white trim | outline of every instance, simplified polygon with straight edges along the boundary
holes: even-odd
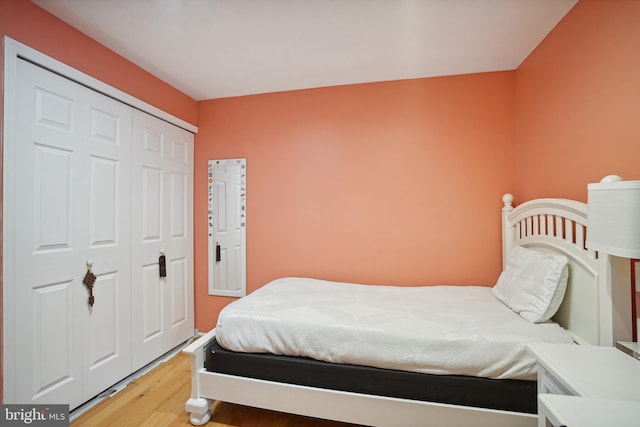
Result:
[[[2,270],[2,286],[3,332],[2,339],[3,367],[2,365],[4,399],[16,389],[17,378],[16,373],[16,358],[15,349],[7,348],[6,343],[16,343],[15,329],[6,319],[16,319],[15,306],[15,282],[14,265],[15,257],[10,255],[15,245],[15,238],[14,234],[16,212],[12,207],[16,205],[16,185],[10,185],[15,175],[15,144],[8,144],[7,141],[15,141],[15,125],[17,66],[17,59],[16,46],[5,36],[4,41],[3,108],[3,136],[2,143],[3,147],[2,162],[3,177],[2,214],[2,243],[3,247]]]
[[[5,102],[7,98],[6,92],[13,87],[7,85],[7,74],[11,72],[15,73],[16,62],[19,57],[36,64],[89,88],[137,109],[145,112],[195,134],[198,130],[197,126],[187,122],[103,82],[92,77],[53,58],[17,41],[5,35],[4,39],[5,61],[4,69],[5,77]]]

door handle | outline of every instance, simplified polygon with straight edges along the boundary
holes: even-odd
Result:
[[[159,267],[159,277],[161,278],[165,278],[167,274],[166,269],[166,258],[164,254],[164,250],[162,250],[161,249],[158,263]]]
[[[88,303],[91,307],[93,307],[95,300],[93,293],[93,289],[96,279],[95,273],[92,273],[92,268],[93,262],[90,258],[86,263],[87,267],[87,271],[83,279],[83,283],[87,288],[89,292]]]
[[[220,262],[221,260],[221,248],[219,243],[217,243],[216,246],[216,262]]]

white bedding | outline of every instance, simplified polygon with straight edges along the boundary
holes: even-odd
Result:
[[[573,343],[570,334],[555,323],[531,323],[512,311],[493,296],[489,287],[459,286],[404,287],[360,285],[301,278],[285,278],[276,280],[225,307],[220,314],[216,330],[216,338],[221,346],[232,351],[266,353],[308,357],[328,362],[356,364],[391,369],[438,374],[454,374],[484,377],[536,380],[535,360],[528,354],[525,345],[531,342]]]

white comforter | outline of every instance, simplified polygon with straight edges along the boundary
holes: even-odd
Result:
[[[230,304],[220,313],[215,335],[220,345],[232,351],[267,353],[307,357],[329,362],[354,364],[425,373],[470,375],[490,378],[535,379],[535,360],[528,354],[525,345],[531,342],[572,343],[570,334],[555,323],[535,324],[523,319],[495,298],[488,287],[457,286],[404,287],[360,285],[299,278],[286,278],[273,281],[245,297]]]

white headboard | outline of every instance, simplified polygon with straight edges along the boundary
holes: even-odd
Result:
[[[569,258],[569,280],[566,294],[560,309],[553,319],[573,334],[577,342],[599,345],[613,345],[612,300],[607,272],[609,260],[607,255],[588,250],[585,245],[587,217],[587,205],[581,202],[563,199],[537,199],[526,202],[514,208],[512,204],[513,196],[506,193],[503,197],[504,206],[502,210],[502,243],[503,266],[512,247],[516,245],[563,254]]]

